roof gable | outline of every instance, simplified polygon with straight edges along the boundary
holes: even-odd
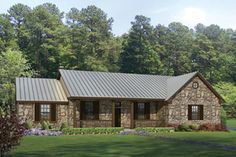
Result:
[[[166,101],[170,101],[171,99],[175,97],[175,95],[179,93],[182,89],[196,77],[200,77],[199,78],[211,91],[215,96],[219,98],[219,100],[223,102],[225,101],[221,96],[212,86],[199,72],[195,72],[191,73],[174,77],[169,80],[168,90],[170,91],[169,94],[169,95],[166,99]],[[174,83],[174,82],[178,82],[179,83]],[[172,86],[173,85],[175,86]]]

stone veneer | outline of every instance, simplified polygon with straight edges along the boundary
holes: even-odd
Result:
[[[172,102],[168,104],[168,113],[167,111],[168,116],[167,120],[169,125],[176,125],[184,123],[189,123],[189,124],[193,123],[202,124],[207,123],[216,124],[220,124],[220,107],[221,107],[219,99],[216,96],[202,81],[199,77],[196,77],[185,87],[173,98]],[[203,120],[188,120],[188,105],[203,105],[203,113],[204,115]],[[194,82],[198,82],[199,86],[197,89],[192,88],[192,83]]]
[[[17,104],[17,108],[18,116],[20,119],[21,120],[25,122],[30,122],[34,121],[35,114],[34,109],[34,104]]]
[[[40,127],[39,124],[39,122],[35,122],[35,104],[31,103],[21,103],[23,104],[18,103],[17,105],[18,111],[17,110],[19,119],[25,122],[33,122],[33,126],[36,127]],[[73,114],[69,113],[71,111],[69,110],[68,109],[68,105],[64,104],[57,104],[56,111],[56,122],[51,122],[51,126],[59,128],[61,125],[61,123],[67,123],[67,125],[70,125],[69,121],[67,120],[72,119]],[[73,124],[72,125],[73,127]]]
[[[178,93],[176,95],[169,103],[165,102],[150,102],[150,120],[134,120],[134,127],[156,127],[161,126],[176,125],[184,123],[196,123],[200,124],[207,123],[220,124],[220,104],[219,100],[215,95],[202,81],[199,77],[196,77]],[[61,123],[66,123],[70,127],[112,127],[112,111],[113,101],[104,99],[99,101],[100,107],[99,120],[80,120],[80,100],[70,100],[68,104],[57,104],[57,108],[56,117],[57,121],[56,123],[52,123],[54,127],[60,127]],[[127,128],[131,128],[131,108],[133,104],[133,101],[121,101],[121,127]],[[18,116],[24,121],[34,121],[35,117],[35,105],[31,103],[25,104],[18,104]],[[203,105],[204,116],[204,120],[188,120],[188,105],[196,105]],[[196,82],[195,81],[199,83],[199,87],[196,89],[192,89],[192,82]],[[37,122],[33,124],[37,127]]]
[[[112,101],[110,100],[100,100],[99,103],[99,120],[80,120],[80,102],[79,100],[75,100],[74,103],[76,107],[76,127],[112,127]]]

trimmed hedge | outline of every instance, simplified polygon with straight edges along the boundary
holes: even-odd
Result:
[[[124,129],[120,127],[118,128],[66,128],[62,129],[63,133],[66,135],[74,135],[89,134],[115,134],[119,133],[124,130]]]
[[[175,128],[173,127],[145,127],[143,128],[135,128],[136,131],[143,131],[151,133],[155,133],[170,132],[174,132],[175,130]]]

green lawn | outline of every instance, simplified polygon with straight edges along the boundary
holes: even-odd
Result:
[[[202,141],[214,143],[221,144],[236,146],[236,131],[231,131],[229,132],[176,132],[169,134],[171,133],[166,134],[168,133],[162,134],[165,136],[171,137],[179,139],[183,139],[197,141]]]
[[[227,127],[232,128],[236,128],[236,119],[231,119],[227,120]]]
[[[42,157],[46,156],[52,157],[52,156],[75,157],[81,156],[85,157],[96,156],[109,157],[113,156],[134,157],[144,156],[149,157],[155,156],[162,157],[169,157],[167,156],[176,157],[200,157],[208,157],[215,156],[220,157],[235,156],[236,151],[231,151],[227,150],[210,148],[208,147],[199,145],[183,144],[161,140],[155,137],[134,136],[128,135],[129,136],[113,135],[95,135],[85,135],[81,136],[69,136],[47,137],[25,137],[22,142],[20,146],[12,152],[12,156],[23,157]],[[167,135],[178,138],[185,137],[192,137],[197,138],[197,136],[201,137],[204,141],[209,140],[205,138],[216,138],[219,140],[216,142],[223,142],[228,141],[232,145],[236,143],[232,141],[236,139],[235,132],[232,133],[211,133],[207,134],[199,133],[191,133],[193,134],[185,133],[172,133]],[[225,137],[225,141],[224,141],[223,137]]]

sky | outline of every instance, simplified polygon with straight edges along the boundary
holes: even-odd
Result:
[[[70,8],[75,7],[79,9],[87,7],[89,5],[95,5],[100,8],[106,13],[108,17],[112,17],[114,20],[112,28],[113,33],[118,36],[128,32],[131,26],[130,22],[134,20],[135,15],[143,15],[147,17],[151,18],[151,24],[153,25],[162,24],[166,26],[172,22],[180,22],[189,27],[189,28],[193,28],[197,23],[201,23],[205,25],[216,24],[223,28],[229,28],[236,29],[236,18],[235,20],[236,10],[235,8],[236,4],[236,0],[170,0],[0,0],[0,13],[6,13],[9,8],[13,5],[18,3],[22,3],[29,6],[33,8],[38,5],[43,3],[50,2],[56,4],[61,11],[68,12]]]

